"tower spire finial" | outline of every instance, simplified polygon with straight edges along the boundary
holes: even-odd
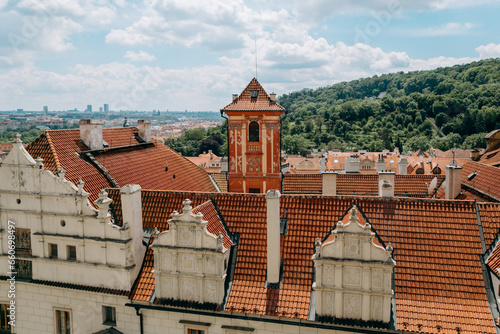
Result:
[[[256,35],[254,36],[255,46],[255,66],[256,74],[255,78],[258,79],[258,65],[257,50],[257,46]]]

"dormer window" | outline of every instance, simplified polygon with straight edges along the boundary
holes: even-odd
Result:
[[[249,125],[249,142],[259,142],[259,126],[258,122],[254,121],[252,121]]]
[[[258,98],[259,94],[259,91],[257,90],[251,90],[250,93],[250,98]]]

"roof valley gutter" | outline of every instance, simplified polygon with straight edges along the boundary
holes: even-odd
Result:
[[[135,304],[134,302],[125,304],[125,306],[135,308],[137,313],[141,309],[153,310],[191,314],[224,318],[252,321],[256,321],[286,325],[329,330],[336,330],[348,332],[367,334],[377,334],[381,333],[398,334],[406,333],[402,331],[388,329],[361,327],[347,326],[314,322],[305,319],[289,320],[277,317],[263,316],[262,315],[250,316],[247,314],[236,313],[224,311],[205,311],[186,308],[164,307],[166,306]]]
[[[482,248],[482,254],[479,255],[484,282],[486,295],[494,324],[496,319],[500,316],[500,312],[495,294],[494,292],[493,283],[491,279],[491,275],[487,266],[485,257],[486,249],[483,230],[482,225],[479,206],[477,202],[474,202],[478,224],[478,226]],[[500,334],[500,327],[495,326],[496,333]]]

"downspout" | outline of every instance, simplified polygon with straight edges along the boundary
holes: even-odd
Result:
[[[143,315],[141,311],[141,313],[139,312],[141,308],[139,307],[141,306],[135,306],[134,304],[134,307],[136,311],[136,316],[137,314],[140,318],[140,334],[144,334],[143,323]]]

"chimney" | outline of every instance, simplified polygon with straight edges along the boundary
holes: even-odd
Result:
[[[281,263],[280,248],[280,195],[281,197],[279,190],[270,190],[266,193],[267,211],[267,283],[278,283],[280,279],[280,267]]]
[[[471,159],[474,161],[478,161],[480,156],[480,153],[478,149],[476,148],[474,148],[471,152]]]
[[[80,138],[83,143],[91,150],[103,150],[103,139],[102,128],[103,122],[102,120],[88,119],[81,119],[79,122],[80,134]]]
[[[379,196],[382,197],[394,197],[395,177],[395,173],[393,172],[380,172],[378,173],[379,179]]]
[[[228,172],[228,158],[226,157],[222,157],[221,160],[221,164],[220,162],[221,169],[220,171],[221,173]]]
[[[323,172],[322,175],[322,194],[325,195],[335,195],[337,194],[336,190],[337,172]]]
[[[358,173],[359,171],[360,164],[360,160],[357,158],[346,158],[345,163],[345,172],[348,173]]]
[[[385,160],[383,159],[381,154],[379,154],[379,157],[376,163],[377,172],[383,172],[385,169]]]
[[[210,155],[210,160],[212,160],[214,155],[213,154],[212,150],[208,150],[208,154]]]
[[[137,122],[138,132],[138,136],[144,140],[146,142],[151,142],[151,121],[149,120],[138,120]]]
[[[461,190],[461,179],[462,167],[457,166],[453,166],[447,165],[445,175],[445,199],[454,199],[460,194]]]
[[[238,94],[232,94],[232,101],[235,102],[238,98]]]
[[[120,193],[122,205],[122,210],[123,230],[127,229],[129,232],[134,244],[133,254],[135,264],[137,268],[141,267],[142,256],[144,253],[143,237],[142,214],[141,193],[141,189],[140,185],[130,184],[121,188]],[[135,281],[136,275],[131,275],[131,285]]]
[[[408,162],[406,158],[402,157],[399,161],[398,163],[399,169],[399,174],[401,175],[405,175],[407,174]]]
[[[272,102],[276,102],[276,94],[275,93],[271,93],[270,96],[271,103]]]
[[[322,157],[320,160],[320,171],[321,173],[325,172],[326,168],[326,158]]]
[[[421,155],[420,158],[420,164],[423,164],[423,155]]]

